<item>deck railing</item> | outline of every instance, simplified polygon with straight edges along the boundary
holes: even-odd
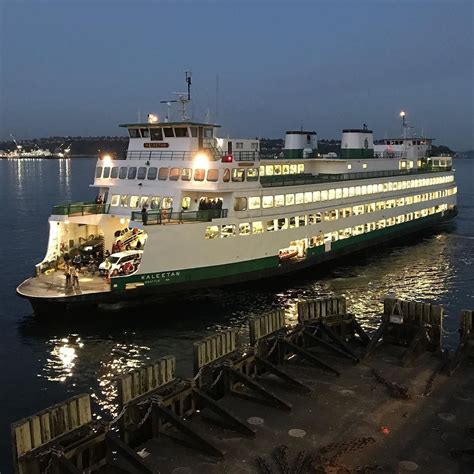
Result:
[[[227,217],[228,209],[213,209],[194,211],[174,211],[171,209],[162,209],[154,211],[156,210],[147,211],[146,220],[146,225],[151,225],[171,223],[202,222],[209,222],[213,219]],[[143,222],[143,215],[141,211],[132,211],[131,221]]]
[[[259,177],[262,187],[273,187],[288,186],[325,183],[343,181],[385,177],[398,176],[403,176],[450,171],[452,167],[422,167],[422,168],[407,170],[392,170],[336,174],[322,173],[315,175],[307,173],[292,175],[266,176]]]
[[[54,215],[67,215],[72,216],[77,215],[102,214],[106,214],[109,212],[110,204],[101,204],[82,202],[77,202],[68,204],[53,206],[52,213]]]

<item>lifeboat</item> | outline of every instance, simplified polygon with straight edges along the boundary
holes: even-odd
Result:
[[[280,251],[279,253],[279,257],[280,261],[284,261],[289,260],[297,256],[298,255],[298,251],[297,250],[289,249],[288,250]]]

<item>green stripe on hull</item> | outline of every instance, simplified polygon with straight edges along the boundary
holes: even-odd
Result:
[[[152,285],[161,285],[181,283],[203,280],[207,280],[219,278],[223,278],[243,273],[250,273],[271,268],[278,267],[279,263],[278,255],[254,260],[213,266],[189,269],[159,272],[153,273],[134,275],[126,277],[112,278],[112,290],[118,290],[125,289],[125,285],[129,283],[142,283],[147,286]]]
[[[151,273],[112,278],[112,291],[126,289],[126,284],[136,283],[148,286],[160,286],[170,284],[176,284],[204,280],[221,279],[240,274],[250,273],[277,268],[281,264],[277,255],[248,261],[198,268]],[[314,260],[317,264],[318,256],[333,252],[368,241],[406,230],[412,227],[418,227],[423,223],[427,224],[439,220],[443,217],[440,213],[404,223],[376,230],[363,234],[336,241],[331,242],[331,249],[327,253],[323,245],[307,249],[307,260]]]

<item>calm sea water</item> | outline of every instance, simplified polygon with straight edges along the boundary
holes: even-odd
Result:
[[[37,318],[33,316],[28,302],[15,296],[15,286],[32,273],[34,266],[44,256],[48,235],[48,218],[53,204],[92,199],[95,192],[88,187],[93,175],[95,160],[78,158],[68,161],[44,160],[0,161],[0,196],[3,226],[0,237],[0,472],[11,472],[10,423],[81,392],[92,393],[96,404],[105,413],[114,411],[114,380],[118,375],[148,360],[169,354],[176,355],[179,375],[191,376],[192,342],[223,328],[238,327],[244,333],[247,316],[277,307],[286,306],[289,320],[295,317],[295,302],[302,296],[346,295],[351,309],[367,328],[377,327],[383,296],[392,292],[403,298],[437,301],[446,307],[446,343],[452,346],[456,341],[456,332],[460,309],[474,307],[474,160],[457,160],[455,164],[458,184],[459,215],[455,222],[424,236],[409,239],[394,246],[383,246],[326,267],[276,281],[264,282],[241,288],[213,290],[198,298],[176,301],[123,314],[86,314],[74,317]]]

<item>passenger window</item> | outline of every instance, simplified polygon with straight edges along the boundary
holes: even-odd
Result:
[[[141,196],[140,201],[140,206],[142,209],[145,205],[147,208],[150,204],[150,200],[148,196]]]
[[[194,180],[197,181],[204,181],[205,173],[205,169],[195,169],[194,174]]]
[[[285,205],[285,195],[276,195],[274,199],[274,206],[276,207],[280,207]]]
[[[153,196],[150,201],[150,209],[155,210],[160,208],[161,197],[157,196]]]
[[[136,167],[130,167],[128,170],[128,179],[135,179],[136,175],[137,169]]]
[[[110,174],[110,167],[104,167],[103,172],[103,176],[101,177],[105,178],[109,178]]]
[[[248,168],[247,173],[247,181],[258,181],[258,168]]]
[[[145,167],[140,167],[138,168],[137,179],[141,180],[145,179],[147,171],[147,168]]]
[[[182,210],[185,211],[189,209],[191,202],[191,198],[187,196],[182,198],[181,203]]]
[[[159,169],[158,179],[161,180],[167,180],[169,171],[169,168],[165,167],[163,167]]]
[[[269,208],[273,207],[273,196],[263,196],[262,203],[262,207],[265,208]]]
[[[152,141],[161,141],[163,140],[163,136],[162,129],[160,128],[151,128],[150,131],[150,137]]]
[[[129,129],[129,134],[130,138],[138,138],[140,137],[139,130],[137,129]]]
[[[248,223],[242,223],[240,224],[239,225],[239,235],[249,235],[250,233],[250,224]]]
[[[128,207],[128,195],[125,194],[120,196],[120,206],[123,207]]]
[[[261,221],[256,221],[252,223],[252,233],[254,234],[258,234],[263,233],[263,225]]]
[[[111,202],[111,206],[118,206],[120,202],[120,195],[112,195]]]
[[[134,195],[130,197],[130,206],[131,208],[135,208],[138,207],[139,200],[139,196]]]
[[[118,167],[112,167],[111,171],[110,178],[114,179],[118,177]]]
[[[249,209],[259,209],[260,207],[261,202],[260,197],[250,197],[249,200]]]
[[[207,226],[206,228],[205,235],[205,239],[213,239],[218,237],[219,235],[219,227],[217,226]]]
[[[100,178],[102,175],[102,167],[100,166],[99,165],[96,169],[96,173],[95,177],[98,178]]]
[[[169,127],[165,127],[167,128],[163,128],[163,132],[165,137],[168,138],[174,137],[173,128]]]
[[[173,181],[177,181],[179,180],[180,172],[181,170],[178,168],[171,168],[170,170],[169,179]]]
[[[120,167],[119,174],[119,179],[125,179],[127,175],[127,167]]]
[[[164,197],[162,201],[162,208],[167,209],[171,209],[173,205],[173,198],[169,197]]]
[[[148,170],[147,179],[150,180],[156,180],[157,176],[157,167],[150,167]]]
[[[225,182],[229,182],[230,180],[230,169],[226,169],[228,168],[224,169],[223,177],[223,181]]]
[[[207,172],[207,181],[212,182],[217,182],[218,180],[218,169],[209,169]]]
[[[243,182],[245,179],[245,169],[241,168],[233,168],[232,171],[232,181],[235,182]]]
[[[236,232],[236,226],[232,224],[228,224],[230,225],[222,225],[221,228],[221,238],[223,238],[235,236]]]
[[[234,210],[237,211],[243,211],[247,209],[247,198],[245,197],[236,197],[234,203]]]
[[[190,181],[192,177],[192,169],[190,168],[183,168],[181,171],[181,179],[184,181]]]

